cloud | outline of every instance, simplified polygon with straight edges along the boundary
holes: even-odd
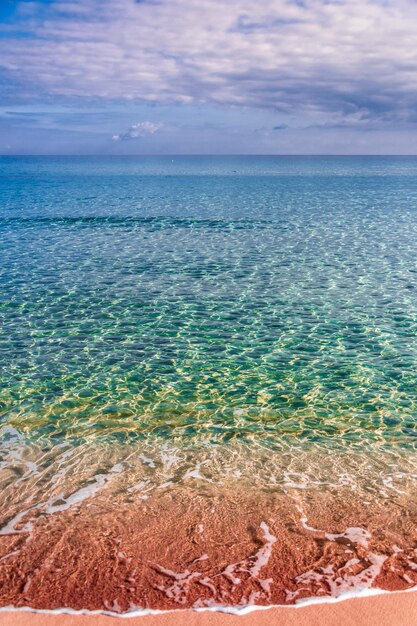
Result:
[[[265,0],[255,3],[250,0],[143,0],[56,0],[48,5],[38,2],[19,2],[11,33],[6,31],[0,39],[0,72],[14,97],[33,100],[34,96],[72,100],[138,101],[152,103],[188,103],[271,109],[285,115],[297,115],[308,119],[308,124],[335,126],[346,124],[360,128],[372,124],[391,126],[414,123],[417,100],[417,2],[409,0]],[[131,129],[119,139],[133,137]]]
[[[125,133],[117,134],[113,135],[112,139],[115,141],[123,141],[140,138],[147,136],[152,135],[158,131],[162,127],[162,123],[155,123],[148,121],[144,121],[131,125],[129,129]]]

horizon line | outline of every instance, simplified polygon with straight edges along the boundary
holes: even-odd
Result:
[[[0,158],[9,157],[68,157],[106,157],[110,158],[121,157],[154,157],[158,158],[165,157],[173,157],[177,158],[182,157],[288,157],[351,157],[379,157],[383,158],[388,157],[398,157],[402,158],[406,157],[413,158],[417,157],[417,154],[401,154],[397,153],[375,154],[370,153],[362,154],[339,154],[335,153],[317,154],[300,153],[298,154],[274,153],[267,153],[263,154],[259,153],[229,153],[225,154],[219,153],[169,153],[157,154],[151,153],[129,154],[111,154],[93,153],[89,154],[77,153],[59,154],[55,153],[47,154],[41,154],[35,153],[31,154],[21,153],[9,154],[0,154]]]

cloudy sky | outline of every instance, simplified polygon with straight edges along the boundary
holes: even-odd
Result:
[[[341,154],[417,154],[417,0],[0,0],[0,153],[178,154],[182,153]]]

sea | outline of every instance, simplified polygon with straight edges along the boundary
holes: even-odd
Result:
[[[413,588],[417,583],[417,157],[301,157],[273,156],[55,157],[0,157],[0,605],[45,610],[87,610],[121,614],[181,608],[235,610],[330,599],[355,594]]]

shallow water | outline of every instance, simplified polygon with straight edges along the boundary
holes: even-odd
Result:
[[[96,522],[115,506],[141,507],[149,498],[157,511],[159,494],[189,503],[176,513],[179,527],[194,506],[204,517],[210,498],[232,501],[232,490],[255,494],[260,489],[268,499],[269,520],[258,518],[251,554],[269,545],[262,554],[265,568],[270,560],[272,582],[232,594],[216,589],[220,570],[199,578],[204,581],[188,596],[164,586],[150,599],[142,589],[137,602],[153,607],[293,601],[306,595],[337,595],[333,581],[343,576],[340,589],[374,584],[395,551],[413,549],[417,383],[417,158],[287,157],[165,158],[0,158],[0,387],[1,465],[0,567],[26,570],[25,576],[46,567],[49,557],[44,547],[32,562],[24,554],[27,538],[36,539],[36,527],[65,521],[77,533],[77,514],[88,517],[88,506],[97,506]],[[288,511],[296,521],[299,535],[309,535],[305,510],[324,497],[326,513],[316,513],[315,551],[324,540],[339,547],[347,542],[346,528],[360,528],[355,550],[365,550],[360,538],[371,532],[370,511],[383,523],[380,504],[410,520],[392,530],[401,548],[385,535],[375,549],[372,532],[360,573],[344,586],[344,574],[334,574],[334,554],[327,565],[314,557],[305,571],[295,566],[291,580],[278,580],[282,575],[276,541],[263,543],[279,517],[283,537],[291,524],[286,518]],[[10,583],[8,602],[48,607],[64,602],[59,574],[54,577],[55,599],[41,599],[46,584],[41,575],[37,591],[29,598]],[[100,598],[86,599],[81,606],[103,609],[110,600],[114,572],[110,567]],[[403,563],[387,588],[415,583],[417,566]],[[349,527],[339,524],[354,492],[355,511]],[[254,556],[242,556],[240,570],[256,573]],[[161,567],[173,572],[172,553]],[[217,545],[214,525],[207,545]],[[245,528],[245,504],[242,502],[242,534]],[[122,598],[117,604],[125,611],[129,605]]]

